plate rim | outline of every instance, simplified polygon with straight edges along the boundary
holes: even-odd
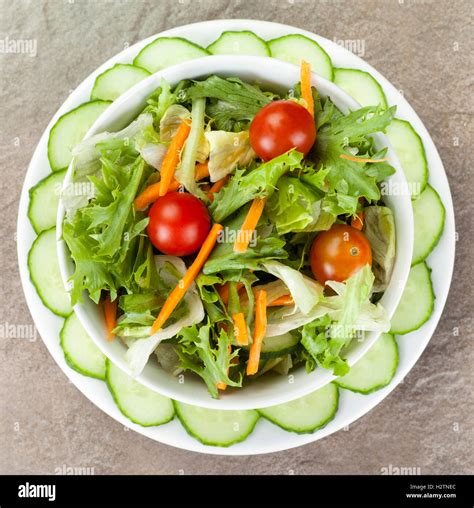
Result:
[[[449,291],[454,265],[455,244],[454,212],[449,184],[441,159],[432,139],[420,118],[406,100],[388,80],[368,63],[335,43],[316,34],[290,25],[266,21],[243,19],[220,19],[187,24],[157,33],[136,43],[113,56],[86,77],[61,105],[45,129],[36,147],[24,179],[19,206],[17,225],[17,246],[21,281],[28,307],[44,343],[58,365],[70,380],[94,405],[125,426],[156,441],[183,449],[209,454],[228,455],[249,455],[276,452],[304,445],[327,436],[353,423],[376,406],[395,389],[409,371],[414,367],[434,333],[443,311]],[[367,70],[380,82],[383,90],[395,96],[397,105],[407,112],[396,116],[406,119],[415,124],[415,129],[423,140],[427,157],[436,167],[436,177],[442,181],[442,188],[437,187],[446,210],[445,229],[443,233],[444,243],[450,248],[445,259],[444,269],[448,268],[442,290],[434,289],[437,297],[435,309],[430,319],[418,332],[428,325],[430,329],[403,371],[399,370],[389,386],[373,394],[361,396],[340,389],[340,406],[345,404],[347,398],[362,397],[365,403],[360,404],[336,425],[331,425],[337,417],[326,427],[312,434],[295,435],[282,430],[283,436],[294,436],[292,440],[278,438],[276,443],[262,443],[255,439],[250,448],[244,444],[258,433],[268,439],[268,427],[274,425],[261,418],[252,434],[243,442],[228,448],[221,448],[204,445],[196,440],[182,442],[182,435],[168,437],[166,432],[155,432],[161,436],[151,435],[150,428],[158,431],[167,426],[173,434],[177,425],[182,428],[177,418],[165,426],[148,428],[133,424],[106,400],[101,400],[104,396],[104,390],[97,390],[98,380],[87,378],[69,369],[61,359],[59,351],[53,347],[56,338],[48,338],[54,333],[38,317],[38,295],[32,295],[29,273],[25,263],[31,242],[27,248],[21,240],[25,234],[23,228],[25,220],[29,223],[27,216],[29,181],[32,175],[40,172],[34,170],[51,128],[59,116],[72,109],[71,104],[78,101],[80,96],[89,86],[93,79],[115,63],[130,62],[129,54],[136,54],[138,50],[156,38],[162,36],[186,36],[183,32],[210,28],[209,33],[214,34],[227,30],[247,29],[257,32],[274,30],[275,37],[291,33],[301,33],[320,43],[333,59],[333,50],[351,61],[351,67]],[[413,334],[396,337],[400,347],[400,341]],[[63,320],[55,317],[49,321]],[[261,432],[264,425],[267,431]],[[94,386],[93,390],[89,389],[89,385]],[[100,383],[105,389],[105,383]]]

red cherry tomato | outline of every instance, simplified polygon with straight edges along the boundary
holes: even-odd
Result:
[[[285,100],[279,100],[271,103],[262,108],[256,115],[251,123],[249,133],[251,146],[260,158],[267,161],[280,155],[293,148],[307,155],[316,140],[316,129],[314,120],[310,113],[302,106],[293,101]]]
[[[315,277],[321,284],[325,284],[329,280],[333,280],[341,282],[345,281],[353,275],[366,264],[372,265],[372,255],[370,243],[362,232],[351,226],[340,224],[335,224],[329,230],[319,233],[313,242],[310,253],[310,261],[312,271]]]
[[[210,229],[211,221],[206,207],[200,200],[191,194],[179,192],[171,192],[156,200],[149,210],[149,223],[147,227],[147,232],[151,242],[157,249],[166,254],[178,256],[183,256],[191,254],[199,250]]]

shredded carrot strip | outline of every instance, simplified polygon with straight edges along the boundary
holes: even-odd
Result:
[[[118,299],[117,298],[112,302],[110,298],[110,294],[107,294],[104,301],[104,309],[105,319],[107,331],[107,339],[111,342],[115,336],[113,331],[116,326],[117,308],[117,303]]]
[[[160,172],[161,175],[159,192],[159,196],[165,196],[173,178],[175,170],[179,163],[180,153],[190,132],[191,126],[189,121],[182,121],[170,144],[163,160]]]
[[[234,252],[243,253],[247,250],[252,235],[262,214],[266,202],[266,198],[255,198],[239,231],[233,248]]]
[[[195,169],[195,180],[198,181],[202,180],[207,177],[209,176],[209,174],[208,161],[205,162],[196,164]]]
[[[232,317],[234,325],[234,335],[238,344],[242,346],[244,345],[248,345],[248,336],[247,327],[244,315],[241,311],[240,313],[233,314]]]
[[[267,304],[267,307],[286,306],[291,306],[295,303],[293,298],[289,293],[288,295],[284,295],[272,301]]]
[[[375,163],[387,161],[389,159],[385,158],[377,159],[361,158],[349,155],[350,154],[340,154],[340,158],[342,158],[351,161],[362,163]]]
[[[195,259],[175,288],[171,292],[160,311],[160,312],[152,326],[151,330],[151,334],[158,332],[162,327],[170,316],[185,294],[187,290],[198,275],[213,249],[220,233],[223,229],[222,225],[216,223],[212,227],[200,249]]]
[[[155,201],[159,196],[160,182],[149,185],[134,199],[134,205],[136,210],[144,210],[150,204]]]
[[[267,320],[266,311],[266,290],[260,290],[257,295],[255,310],[255,326],[252,345],[249,354],[246,371],[247,375],[253,375],[257,373],[260,359],[261,348],[266,331]]]
[[[305,106],[309,113],[314,117],[314,104],[311,87],[311,66],[307,61],[303,60],[301,62],[300,74],[301,90],[301,96],[305,102]]]
[[[152,203],[158,199],[161,185],[160,182],[149,185],[136,198],[134,202],[135,208],[137,210],[144,210]],[[196,182],[209,176],[208,163],[200,163],[196,164],[195,173]],[[178,191],[181,185],[174,177],[170,182],[167,193],[168,192]]]
[[[227,282],[217,287],[217,291],[223,303],[226,305],[228,304],[229,296],[229,289],[230,287],[228,282]],[[238,291],[245,285],[242,283],[237,281],[236,286],[237,291]]]
[[[214,199],[214,194],[220,191],[225,184],[226,184],[229,179],[229,175],[227,175],[213,184],[210,189],[207,195],[208,199],[212,202]]]
[[[364,215],[365,215],[363,211],[360,211],[356,216],[352,218],[351,222],[351,226],[355,228],[355,229],[362,230],[363,226]]]

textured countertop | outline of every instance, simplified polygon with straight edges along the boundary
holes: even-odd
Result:
[[[43,130],[66,96],[93,70],[124,47],[160,31],[192,22],[223,18],[253,18],[292,24],[337,41],[358,41],[357,52],[401,90],[423,120],[438,147],[449,178],[455,206],[458,238],[455,272],[449,299],[438,327],[424,354],[402,384],[373,410],[348,428],[319,441],[293,450],[256,457],[217,457],[182,451],[152,441],[134,432],[129,432],[88,401],[67,379],[49,355],[41,340],[0,339],[0,473],[52,474],[65,468],[88,468],[96,474],[192,474],[196,473],[333,474],[379,474],[382,467],[412,467],[425,474],[473,473],[473,314],[472,234],[473,230],[473,170],[467,154],[472,152],[473,132],[472,72],[473,62],[472,1],[452,1],[448,9],[442,0],[388,0],[262,1],[212,0],[129,1],[89,0],[16,1],[0,0],[0,39],[29,39],[37,42],[28,54],[0,54],[0,157],[2,197],[0,324],[32,324],[18,276],[15,237],[18,201],[26,168]]]

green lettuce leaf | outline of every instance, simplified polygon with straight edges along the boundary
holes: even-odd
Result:
[[[365,164],[341,158],[343,154],[352,155],[356,154],[375,159],[382,158],[382,152],[373,155],[372,147],[373,143],[369,135],[383,130],[390,124],[395,112],[395,107],[387,109],[377,106],[368,106],[355,111],[345,116],[341,115],[335,108],[327,107],[322,116],[314,151],[315,155],[324,171],[319,175],[323,180],[326,192],[338,192],[357,197],[364,197],[370,201],[376,201],[380,199],[380,191],[376,183],[394,173],[394,169],[388,164],[384,163]]]
[[[311,232],[324,230],[328,229],[335,221],[337,214],[332,213],[333,211],[328,212],[324,206],[323,193],[308,185],[298,178],[287,176],[283,176],[277,181],[278,191],[273,194],[266,204],[267,212],[273,223],[274,223],[279,234],[285,234],[291,232]]]
[[[227,131],[237,131],[247,130],[250,122],[258,111],[264,106],[270,102],[274,96],[263,92],[256,86],[244,82],[238,78],[229,78],[225,79],[214,75],[203,81],[196,81],[186,90],[184,100],[187,101],[198,98],[208,98],[207,111],[208,116],[213,119],[216,129]]]
[[[220,243],[217,243],[210,256],[203,267],[204,274],[211,274],[233,270],[239,270],[244,269],[253,270],[257,270],[260,262],[275,259],[285,259],[288,255],[284,248],[286,241],[274,233],[273,228],[266,219],[262,217],[256,229],[255,237],[251,240],[248,249],[243,253],[238,253],[234,252],[233,247],[239,231],[248,212],[249,206],[246,206],[234,217],[224,223],[224,231]]]
[[[247,172],[243,170],[237,170],[230,182],[217,193],[213,202],[210,208],[211,214],[216,222],[222,221],[247,203],[251,201],[256,197],[270,197],[276,189],[278,180],[285,174],[291,171],[302,168],[303,154],[295,150],[291,150]]]
[[[231,344],[230,336],[222,329],[218,332],[214,331],[209,324],[199,327],[193,326],[182,329],[179,333],[180,340],[178,345],[175,350],[180,360],[180,367],[193,372],[202,378],[206,384],[212,397],[217,398],[218,396],[217,383],[222,382],[230,386],[238,387],[242,386],[242,379],[235,381],[229,377],[229,373],[234,366],[232,363],[232,359],[238,356],[239,350],[235,350],[229,355],[229,347]]]

